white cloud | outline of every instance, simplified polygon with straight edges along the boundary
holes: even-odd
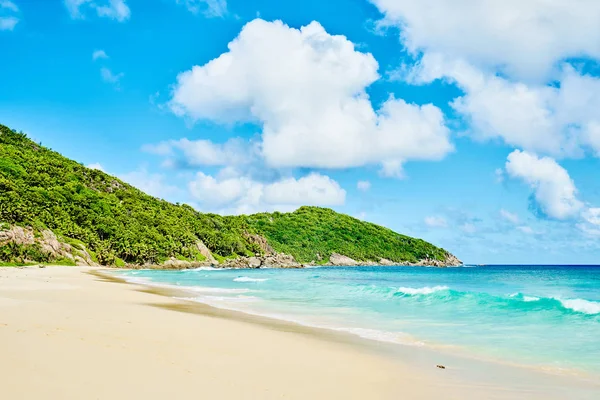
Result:
[[[152,196],[165,199],[175,195],[179,195],[183,192],[179,188],[170,184],[167,177],[165,175],[157,173],[151,173],[143,166],[134,171],[122,174],[113,174],[124,182],[135,187],[143,192]],[[100,163],[93,163],[85,166],[88,168],[101,171],[110,174]]]
[[[600,42],[592,27],[600,17],[600,2],[593,0],[570,1],[566,0],[509,0],[501,2],[494,0],[462,0],[451,2],[443,0],[371,0],[385,15],[382,25],[394,25],[401,29],[401,41],[419,61],[416,67],[403,65],[393,75],[414,82],[426,83],[436,79],[448,79],[466,93],[452,102],[452,107],[467,121],[469,133],[478,139],[500,139],[510,146],[556,157],[579,157],[587,151],[600,155],[600,118],[596,112],[600,107],[600,79],[578,72],[565,62],[572,58],[585,58],[600,59]]]
[[[98,16],[103,17],[107,17],[122,22],[130,18],[130,9],[126,4],[124,0],[110,0],[109,4],[104,6],[97,6],[96,9]]]
[[[90,169],[98,170],[104,172],[106,172],[103,166],[99,163],[93,163],[86,166],[86,167]]]
[[[519,217],[515,214],[508,211],[504,209],[501,209],[500,212],[501,217],[506,220],[514,224],[518,224],[520,221]]]
[[[600,236],[600,226],[597,224],[592,223],[588,223],[586,220],[585,222],[581,222],[576,225],[578,229],[586,235],[592,237],[596,237]]]
[[[577,190],[567,171],[551,158],[547,157],[540,158],[533,154],[523,151],[516,150],[507,157],[506,170],[509,176],[521,179],[533,189],[535,201],[547,216],[557,219],[566,219],[577,216],[583,208],[583,203],[576,198]]]
[[[82,12],[82,8],[94,9],[99,17],[104,17],[116,20],[120,22],[123,22],[129,19],[131,14],[129,7],[127,5],[125,0],[104,0],[100,1],[90,0],[64,0],[65,5],[70,14],[73,19],[80,19],[84,18],[84,12]]]
[[[451,103],[452,107],[468,121],[470,133],[477,139],[500,139],[509,145],[519,147],[526,150],[548,154],[559,157],[578,156],[587,150],[600,155],[600,118],[596,112],[600,107],[600,79],[592,76],[581,74],[569,65],[564,64],[558,77],[558,85],[527,85],[521,82],[514,82],[496,75],[482,72],[464,61],[451,61],[439,54],[426,54],[406,77],[410,82],[425,83],[437,79],[448,79],[458,85],[466,93]]]
[[[368,191],[371,187],[371,183],[368,181],[358,181],[357,184],[357,189],[364,192]]]
[[[105,67],[102,67],[100,71],[102,79],[106,82],[109,83],[117,85],[121,79],[124,75],[124,73],[121,73],[115,74],[109,69]]]
[[[14,2],[6,0],[0,0],[0,31],[12,31],[19,22],[20,20],[15,14],[19,13],[19,8]]]
[[[12,11],[13,12],[19,12],[19,8],[18,7],[14,2],[7,0],[4,0],[0,1],[0,8]]]
[[[184,4],[190,12],[197,13],[201,11],[208,17],[224,17],[227,13],[227,0],[176,0],[178,4]]]
[[[501,183],[505,180],[504,171],[502,168],[497,168],[494,172],[495,180],[497,183]]]
[[[155,145],[149,144],[142,147],[143,151],[163,156],[174,156],[177,151],[181,153],[186,164],[192,166],[232,166],[248,164],[254,160],[259,150],[256,145],[240,138],[233,138],[222,144],[212,142],[208,140],[191,140],[184,138],[185,139],[165,141]]]
[[[582,216],[587,223],[598,226],[600,227],[600,208],[589,208],[583,212]]]
[[[85,4],[91,2],[91,0],[64,0],[64,3],[72,18],[76,19],[77,18],[83,18],[83,16],[81,12],[80,11],[80,7]]]
[[[94,61],[98,59],[107,59],[109,58],[105,51],[103,50],[95,50],[92,55],[92,58]]]
[[[452,59],[464,59],[480,69],[501,70],[518,79],[533,80],[548,78],[556,63],[570,57],[585,57],[600,58],[600,44],[597,33],[597,24],[600,19],[600,2],[593,0],[503,0],[460,0],[456,1],[438,0],[371,0],[385,16],[383,25],[394,25],[400,27],[402,41],[408,50],[416,54],[423,52],[441,53]]]
[[[427,216],[424,220],[425,224],[430,227],[439,228],[446,228],[448,225],[447,221],[444,217],[438,216]]]
[[[5,30],[12,31],[18,23],[19,19],[15,17],[0,17],[0,31]]]
[[[290,211],[302,205],[332,206],[344,204],[346,193],[337,182],[326,176],[314,173],[299,179],[287,178],[270,183],[256,181],[244,176],[230,176],[226,174],[215,177],[199,172],[189,186],[190,193],[201,204],[201,208],[224,213],[245,214],[271,210]]]
[[[118,175],[118,178],[127,183],[154,197],[163,198],[167,198],[180,192],[180,189],[168,183],[168,178],[162,174],[152,173],[148,172],[146,168],[142,167],[137,170],[124,174]]]
[[[454,149],[449,140],[450,133],[440,109],[430,104],[420,106],[406,103],[403,99],[388,98],[378,111],[374,110],[365,89],[378,79],[378,64],[372,56],[355,50],[355,46],[343,36],[330,36],[319,23],[314,22],[299,29],[290,28],[279,21],[273,22],[254,20],[244,27],[237,38],[229,44],[229,51],[202,66],[196,66],[178,76],[169,105],[174,114],[194,120],[205,119],[223,123],[242,122],[255,122],[262,125],[262,156],[270,167],[307,167],[338,168],[355,167],[370,164],[383,164],[386,175],[400,175],[402,163],[412,160],[439,160]]]
[[[330,178],[316,173],[313,173],[300,179],[288,178],[265,185],[264,190],[264,201],[270,204],[316,205],[338,206],[343,205],[345,201],[346,193],[337,182]]]

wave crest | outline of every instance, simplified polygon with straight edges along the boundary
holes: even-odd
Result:
[[[238,282],[263,282],[269,280],[265,278],[261,279],[257,278],[252,278],[245,276],[241,277],[234,278],[233,281]]]
[[[600,303],[598,302],[590,301],[582,299],[571,299],[565,300],[561,299],[557,299],[562,305],[564,307],[573,311],[593,315],[600,314]]]
[[[396,293],[410,295],[426,295],[441,291],[445,291],[451,289],[447,286],[437,286],[433,287],[412,288],[406,287],[401,287],[396,290]]]

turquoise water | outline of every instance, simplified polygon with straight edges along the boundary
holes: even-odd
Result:
[[[184,271],[128,271],[121,274],[135,282],[174,286],[186,290],[185,298],[220,307],[289,320],[303,324],[349,332],[366,338],[412,346],[425,346],[450,350],[473,356],[567,372],[574,371],[600,374],[600,267],[568,266],[485,266],[440,269],[417,267],[383,267],[315,268],[300,270],[267,269],[255,270],[212,270],[208,268]]]

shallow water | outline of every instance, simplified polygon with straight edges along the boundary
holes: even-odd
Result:
[[[163,271],[153,270],[127,271],[119,273],[130,281],[171,286],[186,290],[186,298],[216,306],[293,321],[301,324],[344,331],[366,338],[405,345],[441,348],[467,355],[547,369],[552,371],[600,374],[600,267],[578,266],[486,266],[457,268],[383,267],[314,268],[301,270],[268,269],[254,270],[215,270],[208,268],[183,271]]]

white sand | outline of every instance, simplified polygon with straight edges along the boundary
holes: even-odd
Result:
[[[140,286],[105,281],[88,273],[90,268],[52,267],[48,268],[0,268],[0,399],[348,399],[474,399],[561,398],[572,389],[548,392],[541,386],[507,388],[505,384],[494,384],[494,380],[470,382],[464,380],[464,375],[450,369],[440,370],[421,360],[397,359],[344,342],[307,333],[305,329],[279,329],[262,324],[228,318],[226,314],[178,312],[167,308],[182,310],[194,307],[166,297],[140,291]],[[594,398],[587,390],[569,398]]]

